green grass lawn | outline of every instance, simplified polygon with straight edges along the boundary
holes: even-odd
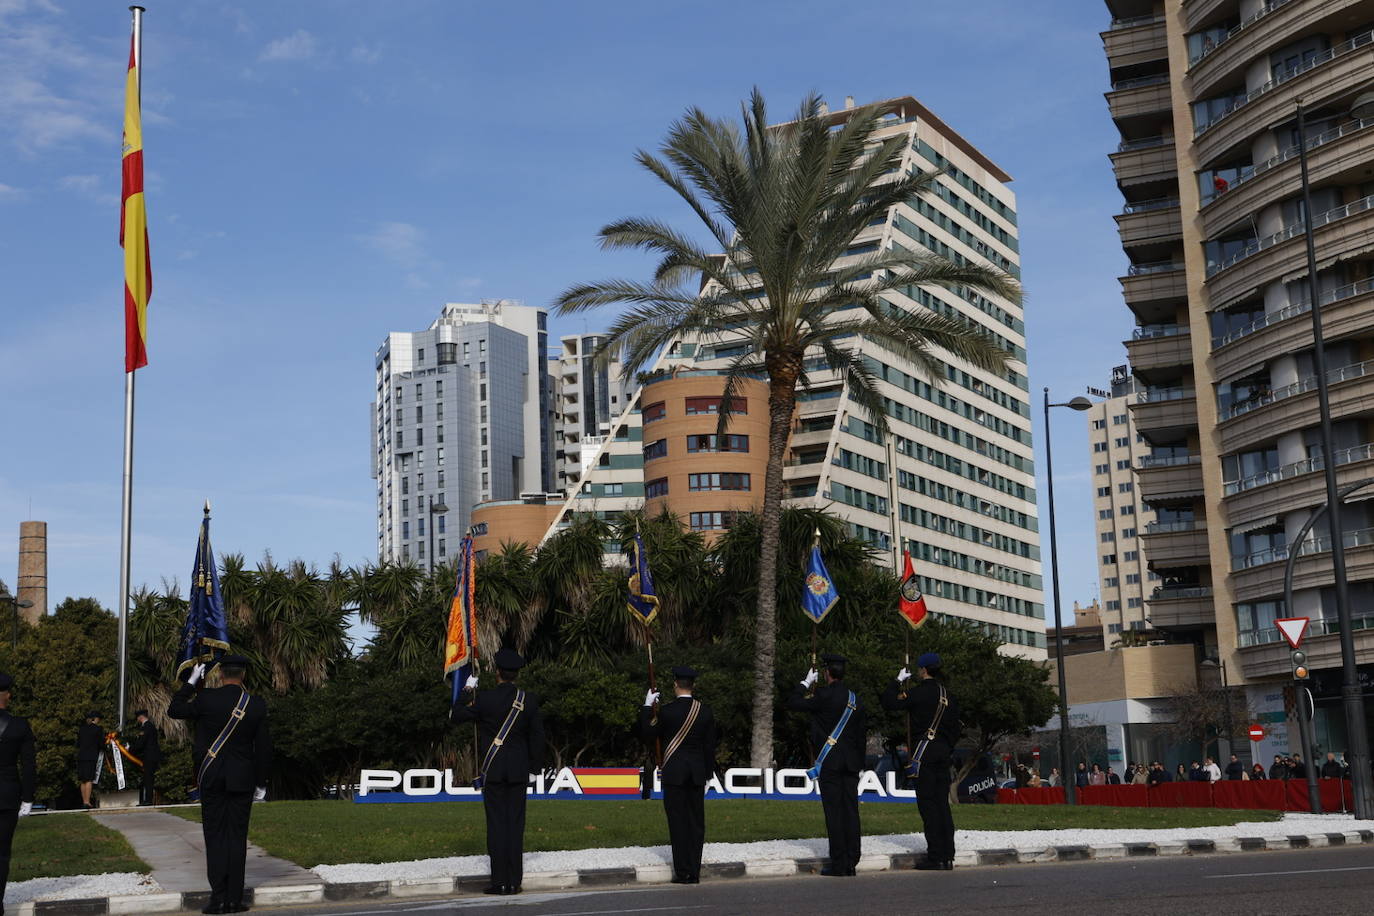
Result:
[[[120,872],[147,872],[150,868],[137,857],[132,848],[121,834],[98,823],[84,813],[59,814],[27,817],[19,821],[14,838],[9,878],[11,882],[43,877]]]
[[[485,853],[484,817],[481,802],[376,804],[357,804],[346,801],[275,802],[253,806],[250,839],[270,853],[306,867],[351,862],[375,863]],[[532,801],[528,807],[525,849],[538,851],[667,844],[667,834],[662,805],[656,801]],[[954,818],[959,829],[1022,830],[1057,828],[1156,828],[1217,826],[1246,821],[1277,821],[1281,812],[1210,809],[1168,809],[1044,806],[966,806],[957,807]],[[819,802],[720,800],[706,802],[707,842],[740,842],[825,836],[824,823]],[[872,835],[920,831],[922,824],[914,804],[875,803],[861,806],[862,832]],[[198,820],[198,809],[177,809],[171,813]]]

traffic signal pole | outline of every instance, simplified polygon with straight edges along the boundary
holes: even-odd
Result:
[[[1309,708],[1311,693],[1299,678],[1299,669],[1306,676],[1306,654],[1299,650],[1293,650],[1292,655],[1295,678],[1293,687],[1295,707],[1297,713],[1301,753],[1303,758],[1310,810],[1312,814],[1322,814],[1316,762],[1313,757]]]

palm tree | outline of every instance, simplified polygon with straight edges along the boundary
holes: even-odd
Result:
[[[729,424],[731,403],[742,378],[766,377],[769,393],[769,449],[761,512],[760,583],[773,583],[777,569],[783,464],[799,388],[810,388],[806,360],[814,357],[842,378],[852,399],[883,434],[887,427],[882,394],[862,347],[885,347],[937,384],[944,378],[941,352],[989,372],[1004,372],[1008,356],[991,337],[929,310],[910,311],[887,302],[883,293],[913,286],[965,287],[1018,300],[1019,286],[1001,271],[960,259],[959,263],[899,245],[837,264],[858,235],[873,223],[886,220],[890,209],[929,191],[938,175],[901,169],[908,135],[873,139],[884,111],[879,105],[856,109],[837,125],[824,114],[819,96],[807,96],[794,121],[770,128],[762,95],[756,90],[742,112],[743,129],[693,108],[671,127],[659,155],[640,150],[636,160],[686,202],[707,229],[716,255],[685,233],[653,218],[629,218],[607,225],[599,233],[603,248],[639,248],[661,258],[649,282],[620,279],[571,287],[557,301],[562,315],[620,302],[630,306],[610,327],[598,357],[620,354],[627,376],[651,367],[665,347],[682,338],[713,340],[726,336],[747,346],[728,366],[719,409],[721,431]],[[771,764],[776,622],[776,592],[767,586],[758,591],[750,758],[755,767]]]

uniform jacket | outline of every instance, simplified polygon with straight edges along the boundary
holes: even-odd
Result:
[[[162,758],[158,730],[150,718],[140,726],[141,730],[140,736],[134,741],[130,750],[136,756],[146,765],[155,765],[160,763]]]
[[[18,810],[21,802],[33,802],[36,788],[35,739],[27,719],[13,716],[6,710],[0,710],[0,725],[4,730],[0,738],[0,811]]]
[[[77,759],[81,761],[94,761],[101,755],[105,740],[105,733],[101,726],[93,723],[84,723],[78,727],[77,742]]]
[[[918,742],[923,739],[935,717],[939,706],[939,683],[933,679],[923,679],[909,687],[904,700],[900,695],[900,684],[894,679],[879,698],[883,708],[892,711],[909,711],[911,718],[912,740]],[[961,731],[958,703],[946,689],[948,704],[936,733],[936,738],[926,750],[923,761],[948,759],[959,739]]]
[[[698,701],[700,708],[697,718],[674,754],[665,761],[660,779],[664,784],[702,786],[709,781],[715,770],[716,728],[710,707]],[[685,698],[677,698],[661,707],[655,720],[652,707],[643,707],[640,712],[639,729],[641,737],[648,739],[661,739],[664,753],[685,722],[690,711],[691,701]]]
[[[267,784],[271,761],[271,742],[268,728],[266,703],[261,697],[252,696],[246,708],[245,715],[211,765],[202,786],[229,792],[247,792]],[[193,760],[197,769],[211,745],[224,728],[244,691],[238,684],[204,689],[197,694],[192,686],[183,684],[171,701],[168,714],[173,718],[189,720],[193,727]]]
[[[538,698],[526,691],[524,708],[494,759],[485,778],[486,782],[527,784],[529,775],[542,770],[545,747],[545,736]],[[477,722],[479,734],[479,764],[483,759],[506,719],[516,697],[517,687],[514,683],[503,683],[492,689],[477,691],[475,698],[465,693],[451,709],[450,720],[455,723]]]
[[[812,697],[805,696],[806,688],[797,685],[788,699],[787,706],[791,710],[811,713],[810,740],[814,751],[818,754],[838,723],[846,707],[849,688],[842,680],[829,685],[817,686]],[[866,737],[866,721],[862,701],[858,699],[856,707],[837,743],[829,753],[822,765],[822,772],[857,773],[862,770],[865,759]]]

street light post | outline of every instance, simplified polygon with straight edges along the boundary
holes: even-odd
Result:
[[[21,600],[14,596],[8,596],[13,606],[13,624],[12,647],[17,647],[19,631],[20,608],[30,608],[34,606],[33,602],[29,600]]]
[[[1310,308],[1314,340],[1313,365],[1316,376],[1320,431],[1330,535],[1335,604],[1340,631],[1339,638],[1342,661],[1342,697],[1347,733],[1347,751],[1350,761],[1356,818],[1374,819],[1374,777],[1371,773],[1367,728],[1352,629],[1341,516],[1341,501],[1338,485],[1328,387],[1307,153],[1306,122],[1300,99],[1297,108],[1297,128]],[[1285,607],[1285,613],[1293,613],[1291,605]],[[1297,551],[1299,544],[1289,550]]]
[[[448,507],[442,502],[436,503],[432,497],[428,497],[427,508],[429,535],[429,548],[428,569],[432,571],[435,564],[434,546],[435,542],[434,521],[436,515],[442,515],[448,511]]]
[[[1050,403],[1049,387],[1044,390],[1044,414],[1047,492],[1049,511],[1051,574],[1055,629],[1056,664],[1060,705],[1059,752],[1061,764],[1061,778],[1067,804],[1074,806],[1077,802],[1075,771],[1069,768],[1069,710],[1063,641],[1063,628],[1058,566],[1050,425],[1050,407],[1067,407],[1076,411],[1085,411],[1093,405],[1086,397],[1076,397],[1065,403]]]

